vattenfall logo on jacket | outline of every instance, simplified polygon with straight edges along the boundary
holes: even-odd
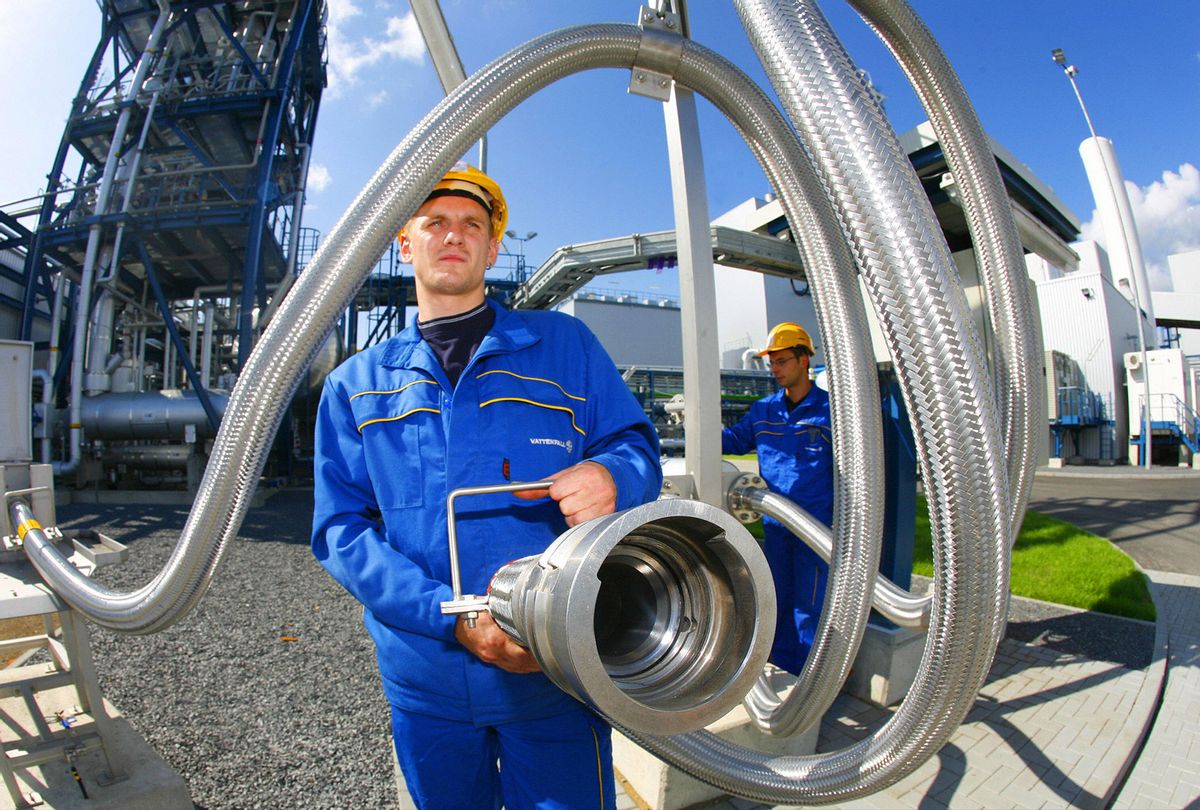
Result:
[[[564,440],[549,438],[529,438],[532,445],[547,445],[561,447],[569,454],[573,451],[573,440]]]

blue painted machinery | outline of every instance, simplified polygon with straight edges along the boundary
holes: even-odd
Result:
[[[306,178],[325,75],[324,0],[201,0],[185,3],[162,0],[102,0],[102,33],[74,100],[34,225],[6,215],[7,246],[26,248],[19,336],[49,350],[40,414],[43,461],[49,461],[51,440],[64,437],[55,470],[95,481],[105,462],[87,442],[104,435],[106,444],[144,441],[139,420],[168,424],[182,402],[202,410],[200,433],[214,433],[225,397],[270,316],[269,300],[281,297],[299,269],[296,261]],[[145,395],[144,407],[107,406],[115,393],[127,398]],[[154,435],[153,439],[197,444],[195,429],[184,435]],[[65,405],[68,415],[54,428],[56,410]]]

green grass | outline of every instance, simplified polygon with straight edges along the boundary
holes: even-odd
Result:
[[[1029,510],[1013,550],[1011,572],[1011,592],[1016,595],[1108,614],[1151,621],[1156,617],[1155,608],[1143,576],[1129,557],[1104,539],[1086,532],[1068,523]],[[931,535],[925,498],[918,498],[913,573],[933,577]]]

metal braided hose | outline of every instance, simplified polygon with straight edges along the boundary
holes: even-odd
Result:
[[[1029,291],[1021,243],[994,155],[964,88],[928,29],[907,3],[900,0],[848,0],[893,52],[927,110],[953,177],[957,178],[963,206],[979,265],[995,339],[994,377],[1002,423],[1009,478],[1011,539],[1015,539],[1024,515],[1032,483],[1038,432],[1042,429],[1042,344]]]
[[[943,268],[924,274],[898,263],[897,277],[871,278],[871,288],[897,345],[910,350],[915,358],[896,358],[907,383],[931,500],[938,505],[939,587],[928,649],[913,691],[892,720],[865,742],[843,751],[817,757],[770,759],[703,734],[642,741],[649,749],[733,793],[772,800],[826,801],[871,792],[904,775],[939,748],[974,698],[984,657],[965,652],[995,644],[996,562],[985,557],[974,571],[970,554],[987,545],[979,537],[1003,537],[1004,529],[994,518],[997,503],[1004,504],[1003,481],[989,486],[987,474],[999,469],[995,424],[986,403],[987,386],[965,316],[961,290],[956,293]],[[570,73],[596,67],[630,67],[637,58],[641,33],[633,26],[605,25],[569,29],[542,37],[507,54],[471,78],[434,109],[395,150],[331,232],[312,263],[291,290],[251,358],[233,395],[196,503],[172,559],[152,583],[130,594],[64,593],[65,598],[98,623],[127,632],[150,632],[170,625],[200,598],[245,513],[284,406],[305,367],[393,236],[448,167],[494,122],[531,93]],[[755,143],[762,133],[739,120],[738,124],[783,197],[789,217],[819,229],[826,216],[803,210],[803,202],[815,188],[797,188],[806,177],[793,142]],[[831,270],[821,306],[822,332],[827,340],[864,343],[862,330],[839,337],[833,321],[844,316],[858,329],[848,272]],[[736,78],[698,46],[686,43],[678,74],[682,82],[715,100],[728,88],[705,86],[714,77]],[[878,507],[864,504],[862,516],[843,514],[848,503],[873,494],[839,477],[839,519],[878,537]],[[864,619],[875,562],[869,547],[856,558],[836,559],[834,570],[866,572],[849,613]],[[800,246],[809,270],[845,265],[835,246],[826,258],[809,253],[821,238],[804,232]],[[830,369],[838,386],[863,383],[860,371]],[[837,346],[833,356],[870,367]],[[878,402],[866,411],[877,422]],[[848,532],[839,525],[839,545]],[[846,312],[829,312],[840,303]],[[852,242],[857,256],[863,243]]]
[[[830,802],[872,792],[898,780],[942,746],[964,716],[989,667],[999,635],[1007,576],[1008,498],[997,425],[980,342],[970,322],[962,289],[953,282],[952,263],[927,201],[884,116],[853,71],[853,65],[819,12],[805,4],[784,8],[761,2],[738,2],[739,13],[838,210],[885,330],[912,419],[937,543],[934,609],[925,654],[910,695],[884,727],[860,744],[828,756],[779,758],[751,755],[714,738],[697,735],[642,742],[668,761],[706,762],[708,769],[699,777],[734,793],[771,802]]]
[[[927,28],[903,0],[850,0],[852,4],[892,49],[926,106],[954,176],[960,179],[963,205],[973,237],[996,340],[995,377],[1008,469],[1010,546],[1019,529],[1031,485],[1041,399],[1041,345],[1033,314],[1019,239],[996,163],[981,126],[959,81]],[[758,726],[769,733],[791,733],[799,727],[791,711],[762,682],[747,699],[747,707]],[[811,97],[792,95],[783,98],[791,114],[819,116],[822,102],[812,103]],[[878,132],[889,133],[884,115],[873,116],[874,99],[858,90],[866,120],[884,125]],[[811,28],[831,46],[826,53],[835,60],[841,48],[826,25],[816,24]],[[789,29],[775,20],[759,27],[776,34]],[[779,39],[763,39],[772,43],[777,60],[788,46]],[[808,3],[796,11],[820,20],[820,14]],[[858,200],[843,202],[843,212],[858,212]],[[810,55],[793,52],[789,56],[809,64]],[[794,690],[792,702],[808,702],[804,695]],[[898,163],[907,168],[907,160],[897,146]],[[789,73],[777,71],[774,75],[786,84]],[[854,229],[853,213],[846,213],[849,231]],[[814,722],[824,707],[817,706],[810,715]],[[844,163],[838,171],[853,172],[856,168]],[[825,124],[837,127],[837,122],[826,119]],[[762,22],[764,16],[747,18]],[[751,10],[762,13],[761,5]],[[1000,564],[1007,566],[1007,554]]]
[[[835,545],[832,532],[804,509],[786,497],[756,486],[733,489],[730,494],[737,499],[738,506],[774,519],[827,562],[831,559]],[[932,601],[932,596],[915,596],[878,573],[873,582],[872,607],[884,617],[902,627],[917,629],[927,629]],[[787,735],[794,732],[782,730],[782,726],[772,725],[767,733]]]
[[[900,256],[916,267],[939,261],[952,280],[957,278],[935,217],[881,108],[853,70],[853,63],[813,3],[762,2],[739,2],[736,6],[782,101],[816,160],[868,281]],[[1020,362],[1000,362],[997,368],[1004,400],[1008,434],[1009,482],[1027,491],[1032,469],[1031,413],[1035,418],[1040,397],[1028,392],[1029,377],[1040,365],[1024,356],[1032,323],[1022,264],[1019,243],[995,164],[973,111],[935,41],[911,11],[901,14],[902,1],[874,0],[871,6],[887,6],[891,15],[887,29],[890,39],[917,42],[915,47],[893,49],[901,58],[937,68],[906,68],[931,88],[923,96],[944,99],[930,110],[939,132],[950,132],[942,140],[955,142],[945,150],[956,156],[957,166],[984,167],[969,173],[961,167],[959,176],[965,176],[980,256],[987,258],[982,270],[1000,337],[1000,360],[1021,354]],[[799,687],[782,703],[763,679],[745,699],[748,712],[760,729],[769,734],[793,734],[818,722],[833,698],[818,699]],[[1011,508],[1010,536],[1014,536],[1024,510],[1022,497],[1019,509]],[[809,659],[801,676],[803,682],[823,662]],[[881,317],[890,340],[894,335],[885,312]],[[903,387],[911,411],[911,387]],[[963,338],[979,341],[970,329]],[[994,226],[982,231],[981,221]],[[1007,557],[999,563],[1006,572]],[[874,9],[859,10],[867,17]]]
[[[874,360],[870,352],[865,313],[857,273],[833,211],[807,155],[767,96],[734,65],[691,41],[685,43],[675,79],[706,96],[741,132],[778,192],[798,245],[811,284],[829,372],[833,451],[835,459],[835,542],[830,560],[829,586],[807,664],[791,694],[804,698],[791,701],[786,716],[773,725],[772,733],[789,734],[819,718],[839,693],[865,632],[879,559],[883,517],[882,500],[876,496],[883,488],[881,408]],[[762,678],[752,692],[778,700]]]

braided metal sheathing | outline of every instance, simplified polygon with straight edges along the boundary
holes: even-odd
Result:
[[[959,181],[960,195],[984,285],[995,342],[994,373],[1008,467],[1011,508],[1011,537],[1015,540],[1024,515],[1032,483],[1038,432],[1042,429],[1043,349],[1029,290],[1021,243],[994,155],[965,90],[933,36],[907,3],[895,0],[848,0],[893,52],[928,112],[951,173]]]
[[[822,803],[874,792],[903,777],[940,748],[968,710],[990,662],[998,636],[1007,579],[1008,498],[997,420],[978,339],[972,330],[962,290],[952,282],[948,252],[909,167],[888,156],[895,145],[870,142],[891,130],[879,110],[865,105],[848,59],[809,11],[784,14],[747,1],[740,10],[756,41],[778,26],[784,39],[779,46],[757,43],[790,111],[796,96],[810,94],[823,114],[793,117],[806,145],[803,149],[767,97],[734,66],[685,39],[674,76],[709,99],[738,127],[780,195],[810,276],[832,379],[837,492],[829,593],[816,644],[798,686],[822,712],[839,689],[866,625],[882,530],[880,405],[855,265],[866,281],[885,327],[912,417],[937,544],[935,596],[925,656],[912,691],[895,715],[869,739],[842,751],[811,757],[773,757],[742,749],[703,732],[668,738],[632,735],[652,753],[731,793],[775,803]],[[52,586],[90,619],[118,631],[142,633],[163,629],[184,615],[200,599],[246,513],[282,412],[304,370],[394,235],[449,166],[516,104],[559,78],[593,67],[632,67],[639,58],[640,30],[630,25],[593,25],[554,32],[516,49],[475,74],[438,105],[399,145],[345,213],[280,306],[234,389],[194,508],[172,557],[154,581],[131,593],[117,594],[65,578],[52,548],[29,553]],[[782,64],[788,51],[808,47],[807,68]],[[854,122],[862,141],[849,139],[839,121]],[[787,76],[803,77],[803,87],[787,87]]]
[[[841,751],[813,757],[774,757],[750,753],[708,735],[640,741],[654,753],[674,764],[703,764],[703,771],[687,768],[692,774],[731,793],[771,803],[830,803],[874,792],[899,780],[942,747],[966,714],[990,666],[1001,631],[1007,587],[1009,498],[997,415],[983,352],[934,215],[888,122],[819,11],[802,1],[785,7],[762,0],[737,0],[737,9],[782,102],[814,162],[838,214],[882,324],[912,420],[935,540],[935,593],[925,654],[909,695],[885,725],[866,740]],[[844,597],[831,583],[834,601]]]
[[[829,585],[808,663],[791,693],[807,697],[793,703],[789,720],[793,728],[802,728],[818,720],[840,691],[865,631],[878,564],[883,521],[882,500],[877,495],[883,487],[881,408],[875,364],[866,335],[866,317],[856,270],[834,213],[809,160],[773,104],[737,67],[692,41],[686,41],[675,80],[707,97],[740,130],[780,197],[808,273],[830,377],[832,436],[835,465],[835,530],[838,538],[830,563]],[[751,694],[773,695],[762,678]]]

